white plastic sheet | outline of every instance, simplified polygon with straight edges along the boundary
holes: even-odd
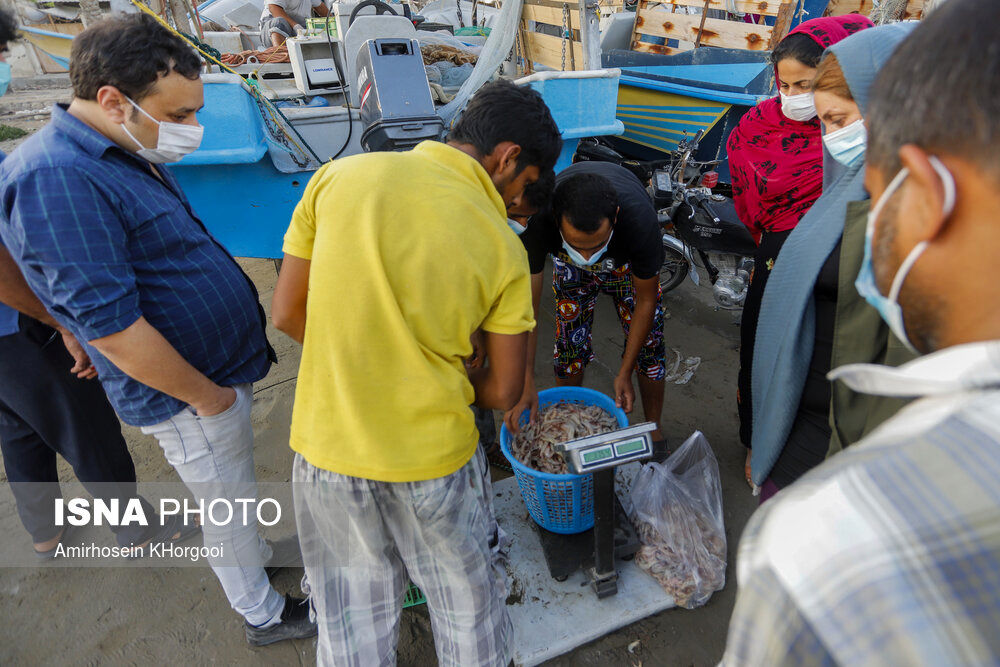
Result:
[[[455,0],[436,0],[420,8],[418,13],[426,18],[428,22],[437,23],[444,23],[453,25],[457,30],[460,26],[459,15]],[[480,4],[477,8],[477,17],[480,26],[484,25],[492,29],[496,24],[497,19],[501,13],[499,9],[486,5]],[[472,2],[462,0],[462,19],[467,27],[471,27],[472,9]]]
[[[438,113],[444,121],[445,127],[450,128],[458,116],[476,91],[491,79],[511,52],[522,11],[522,0],[506,0],[503,4],[500,13],[492,27],[492,31],[482,51],[472,76],[464,83],[453,101],[441,108]]]

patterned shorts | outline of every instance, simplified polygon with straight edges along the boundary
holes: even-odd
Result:
[[[591,333],[594,309],[599,292],[604,292],[612,297],[627,342],[632,314],[635,306],[634,290],[629,264],[610,271],[587,271],[557,259],[553,259],[553,289],[556,300],[556,338],[553,357],[556,377],[563,379],[581,373],[594,358]],[[665,347],[663,337],[664,318],[659,288],[653,326],[639,354],[635,370],[651,380],[662,380],[665,376]]]

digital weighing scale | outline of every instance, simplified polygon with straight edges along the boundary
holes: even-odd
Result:
[[[615,468],[626,463],[651,458],[654,454],[651,433],[657,429],[655,422],[647,422],[611,432],[581,438],[556,445],[556,449],[565,458],[569,471],[574,474],[592,474],[594,485],[594,528],[582,533],[571,535],[558,534],[536,526],[551,576],[558,581],[564,581],[570,574],[582,568],[586,574],[598,599],[614,595],[618,592],[618,576],[615,566],[615,558],[630,559],[640,547],[638,538],[615,493]]]

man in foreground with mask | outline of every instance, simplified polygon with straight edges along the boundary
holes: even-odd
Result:
[[[121,425],[101,387],[87,353],[70,331],[57,322],[33,293],[6,248],[0,242],[0,442],[6,475],[16,502],[19,517],[32,538],[34,552],[41,561],[55,558],[60,544],[69,542],[75,526],[56,526],[54,506],[61,493],[57,468],[57,453],[70,464],[79,480],[95,497],[124,504],[136,497],[150,521],[150,526],[129,525],[112,527],[120,546],[166,540],[181,541],[199,530],[197,526],[184,526],[178,515],[165,522],[155,522],[156,510],[136,492],[135,468],[121,431]],[[0,97],[7,91],[11,69],[4,56],[8,43],[16,38],[16,18],[12,11],[0,10]]]
[[[520,238],[527,249],[532,277],[532,293],[536,316],[541,297],[545,256],[553,256],[552,284],[556,300],[556,339],[553,359],[558,385],[582,386],[585,368],[594,358],[591,344],[594,309],[598,295],[603,292],[612,296],[626,338],[622,358],[613,385],[617,405],[630,413],[636,396],[631,379],[636,371],[645,418],[658,424],[663,403],[665,370],[662,310],[659,287],[659,271],[665,257],[656,212],[642,182],[628,170],[615,164],[593,161],[574,164],[557,175],[552,210],[534,219]],[[532,420],[537,415],[538,395],[534,380],[534,361],[538,330],[530,334],[524,391],[518,405],[506,413],[505,422],[514,432],[520,430],[519,420],[524,410],[529,410]],[[665,447],[658,429],[653,435],[654,443],[661,452]]]
[[[995,664],[1000,654],[1000,356],[1000,287],[989,276],[1000,254],[1000,172],[995,158],[1000,145],[1000,96],[1000,69],[984,66],[983,54],[1000,54],[1000,7],[992,0],[952,0],[923,21],[893,55],[872,85],[866,183],[872,199],[865,260],[856,286],[900,339],[925,356],[897,368],[858,364],[841,367],[830,374],[858,391],[918,399],[852,448],[835,456],[781,493],[754,515],[741,541],[737,574],[740,587],[723,664]]]
[[[55,106],[51,123],[29,139],[0,166],[0,235],[34,292],[55,318],[82,342],[120,419],[156,437],[166,456],[197,501],[256,497],[250,383],[265,377],[275,356],[265,337],[265,321],[255,287],[224,248],[208,234],[164,164],[197,149],[203,132],[194,115],[204,102],[197,53],[142,13],[99,23],[74,38],[69,72],[75,95],[69,106]],[[233,608],[245,618],[247,640],[256,645],[316,634],[304,601],[279,595],[270,585],[263,566],[272,553],[254,524],[218,526],[208,523],[203,528],[206,546],[221,545],[222,558],[208,558]]]

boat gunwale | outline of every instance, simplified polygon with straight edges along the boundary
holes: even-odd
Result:
[[[637,88],[682,95],[687,97],[742,106],[752,107],[774,96],[717,91],[644,77],[623,68],[620,80],[620,85],[626,85]]]
[[[64,39],[71,42],[76,35],[54,32],[40,29],[25,25],[18,25],[18,31],[22,31],[40,35]]]

